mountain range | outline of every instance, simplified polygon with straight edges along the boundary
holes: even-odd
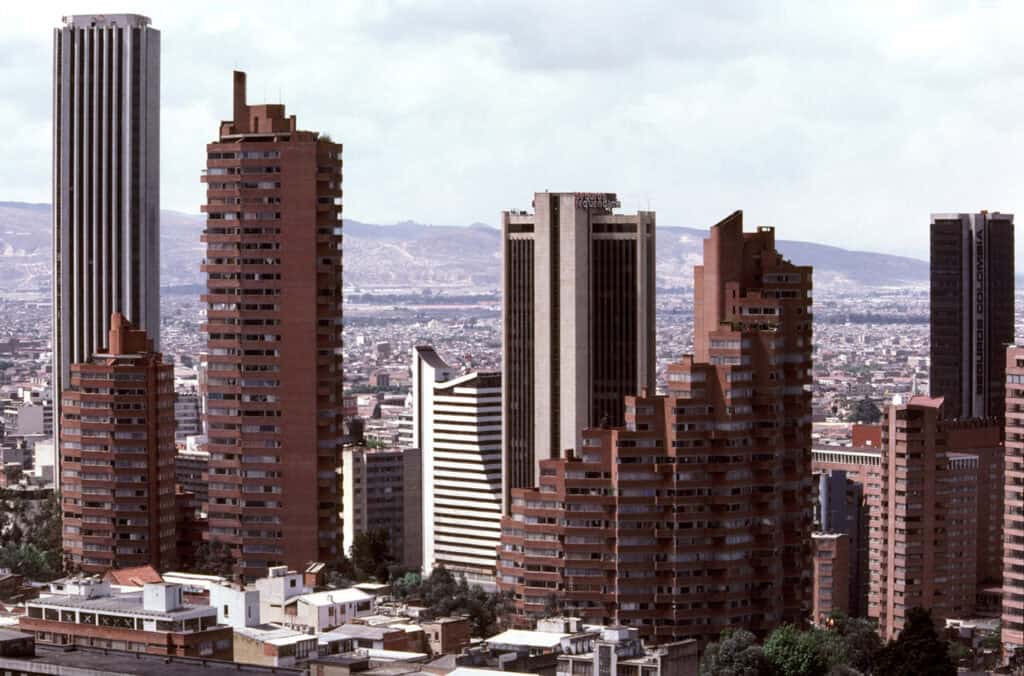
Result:
[[[378,287],[449,288],[498,288],[500,281],[500,230],[478,222],[469,226],[429,225],[408,221],[392,225],[378,225],[348,220],[344,222],[344,251],[346,286],[358,288]],[[814,266],[814,284],[821,288],[865,288],[927,285],[930,271],[927,261],[879,253],[855,251],[809,242],[780,240],[776,243],[784,256],[799,264]],[[49,288],[51,269],[51,205],[0,201],[0,287],[7,291],[42,291]],[[199,267],[205,249],[199,240],[205,221],[201,215],[170,211],[161,211],[161,280],[163,287],[200,284],[203,280]],[[692,266],[701,261],[705,229],[670,226],[657,226],[657,281],[659,288],[689,289],[692,285]]]

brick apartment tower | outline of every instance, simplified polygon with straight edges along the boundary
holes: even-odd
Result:
[[[879,490],[869,495],[871,576],[869,598],[869,617],[877,619],[882,639],[895,639],[903,627],[907,611],[917,606],[931,609],[937,624],[947,618],[970,617],[975,608],[978,456],[951,452],[942,418],[943,399],[915,396],[907,404],[895,403],[887,408],[884,418]]]
[[[625,397],[625,427],[585,430],[579,450],[540,463],[539,488],[512,490],[510,516],[503,518],[498,572],[500,589],[514,593],[514,623],[522,627],[554,611],[582,617],[588,622],[636,626],[645,637],[660,640],[695,638],[704,643],[716,639],[724,627],[744,627],[763,634],[785,621],[799,622],[810,613],[812,497],[810,417],[811,342],[811,267],[791,265],[774,249],[774,230],[766,227],[744,235],[740,211],[713,227],[705,245],[705,266],[695,268],[702,331],[695,340],[705,362],[688,355],[668,368],[668,396]]]
[[[655,385],[655,213],[646,210],[633,215],[613,213],[620,203],[614,193],[535,193],[532,212],[506,211],[502,215],[503,306],[503,473],[503,502],[507,504],[510,489],[536,486],[540,460],[558,456],[560,449],[577,447],[582,429],[603,424],[620,425],[624,422],[623,398]]]
[[[811,622],[823,626],[832,614],[837,611],[850,615],[850,581],[851,573],[854,569],[850,561],[850,537],[844,533],[817,532],[812,534],[813,560],[813,585]]]
[[[337,478],[343,434],[342,327],[341,145],[316,132],[297,130],[295,116],[286,116],[284,105],[247,105],[244,73],[234,72],[233,119],[222,123],[218,140],[208,145],[207,169],[202,180],[207,184],[207,226],[202,238],[208,248],[202,269],[207,276],[207,368],[205,417],[209,442],[209,540],[229,544],[236,560],[236,572],[246,580],[263,575],[270,565],[304,568],[311,561],[331,560],[340,552]]]
[[[942,397],[945,419],[1004,417],[1005,349],[1014,342],[1014,235],[1013,214],[983,212],[975,214],[932,214],[931,219],[931,356],[930,389],[932,397]]]
[[[73,364],[63,395],[60,447],[63,458],[62,505],[64,548],[75,566],[88,573],[101,573],[112,568],[152,565],[159,570],[174,569],[176,562],[174,403],[173,367],[156,352],[146,332],[132,327],[119,312],[112,315],[107,345],[86,362]]]
[[[1016,651],[1024,648],[1024,347],[1014,346],[1007,350],[1006,361],[1005,491],[1003,571],[1002,628],[1002,640],[1004,656],[1009,657]]]

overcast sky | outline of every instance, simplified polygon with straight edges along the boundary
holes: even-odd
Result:
[[[408,219],[437,224],[497,223],[501,209],[528,208],[534,190],[618,191],[624,209],[653,208],[660,224],[707,227],[735,209],[743,208],[749,225],[775,225],[780,237],[926,257],[930,211],[1016,210],[1024,187],[1019,167],[1024,145],[1024,3],[943,3],[761,2],[455,0],[303,2],[139,2],[136,8],[70,1],[5,3],[0,28],[0,200],[49,201],[52,30],[63,14],[132,11],[148,14],[162,34],[162,207],[196,213],[203,198],[199,175],[219,121],[230,114],[232,68],[248,71],[250,103],[282,101],[303,128],[325,131],[345,145],[345,213],[348,218],[383,224]]]

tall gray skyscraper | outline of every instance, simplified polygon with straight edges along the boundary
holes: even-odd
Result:
[[[59,406],[61,389],[68,382],[71,363],[88,361],[106,342],[112,313],[117,312],[151,337],[157,350],[159,333],[159,87],[160,35],[147,17],[130,14],[69,16],[54,32],[53,159],[53,377],[55,405]]]
[[[624,396],[639,394],[644,387],[653,391],[655,380],[655,213],[642,211],[633,216],[612,213],[620,205],[614,193],[543,193],[534,194],[534,213],[511,211],[502,214],[503,298],[503,409],[503,490],[506,512],[510,489],[535,486],[541,460],[558,456],[563,449],[578,447],[584,427],[624,424]]]
[[[965,418],[1004,417],[1006,348],[1014,343],[1014,227],[1012,214],[983,212],[977,213],[931,214],[931,228],[930,389],[932,397],[942,397],[944,418]]]

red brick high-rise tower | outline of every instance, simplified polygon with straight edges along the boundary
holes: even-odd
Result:
[[[1005,482],[1003,534],[1003,587],[1001,630],[1004,656],[1009,658],[1024,648],[1024,346],[1012,346],[1007,349],[1005,360],[1006,383],[1005,388]]]
[[[811,344],[811,267],[793,265],[776,251],[771,227],[744,234],[740,211],[713,227],[705,245],[705,265],[696,268],[698,328],[696,358],[688,355],[668,368],[668,395],[626,397],[624,428],[585,430],[581,449],[540,463],[539,488],[511,490],[510,516],[503,519],[498,571],[499,588],[513,592],[517,625],[524,626],[555,609],[590,621],[635,626],[646,636],[666,641],[692,637],[708,643],[728,627],[744,627],[764,634],[785,621],[799,622],[810,612],[812,497],[810,414]]]
[[[176,566],[175,460],[173,366],[163,362],[145,331],[133,328],[120,313],[113,313],[107,346],[89,361],[71,365],[69,382],[62,391],[60,451],[63,459],[62,505],[65,551],[76,566],[89,573],[149,564],[163,571]]]
[[[917,606],[930,609],[938,625],[948,618],[971,617],[975,609],[977,578],[977,541],[979,526],[977,498],[979,455],[952,451],[942,411],[944,399],[914,396],[906,404],[897,402],[886,408],[879,480],[869,492],[870,518],[870,566],[869,617],[877,619],[879,632],[884,640],[894,640],[903,628],[907,612]]]
[[[208,248],[202,270],[207,274],[207,321],[208,355],[206,423],[209,440],[209,539],[230,545],[236,561],[236,572],[246,579],[258,577],[272,565],[305,566],[309,561],[333,559],[339,551],[337,470],[343,432],[342,327],[341,145],[316,132],[297,130],[295,116],[286,116],[284,105],[247,105],[244,73],[235,72],[233,119],[222,123],[218,140],[207,147],[207,227],[202,238]]]

